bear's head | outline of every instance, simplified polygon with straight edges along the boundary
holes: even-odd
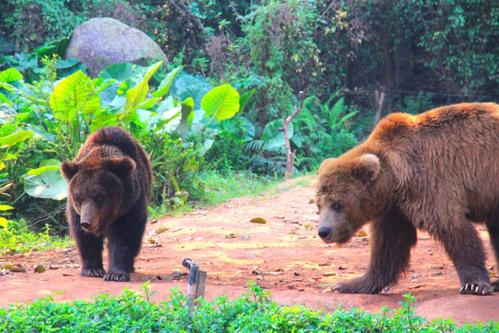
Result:
[[[100,236],[106,231],[111,224],[127,210],[126,204],[127,202],[126,197],[130,195],[127,191],[126,184],[127,180],[136,168],[135,162],[130,157],[120,157],[118,158],[108,158],[88,163],[88,161],[78,162],[64,162],[61,166],[61,171],[63,175],[69,182],[69,190],[68,199],[80,217],[80,227],[87,232]]]
[[[319,236],[327,243],[345,243],[355,234],[358,229],[381,213],[380,196],[380,178],[382,169],[380,159],[377,155],[370,153],[364,153],[353,156],[343,156],[336,159],[328,159],[323,162],[318,172],[318,184],[316,202],[320,213]]]

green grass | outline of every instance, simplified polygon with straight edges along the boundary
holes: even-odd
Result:
[[[158,304],[149,302],[150,293],[147,284],[143,286],[144,296],[126,290],[120,297],[105,295],[99,296],[92,301],[75,301],[67,303],[55,303],[49,299],[43,299],[27,305],[18,305],[0,309],[0,332],[69,332],[73,333],[82,332],[88,333],[95,332],[211,332],[336,332],[340,333],[355,332],[499,332],[499,322],[477,323],[458,327],[450,320],[441,320],[430,322],[414,314],[414,298],[407,294],[399,309],[392,311],[385,309],[380,313],[372,314],[358,309],[346,310],[340,308],[332,313],[319,312],[302,306],[282,306],[270,300],[269,295],[256,285],[251,283],[248,292],[233,301],[223,296],[210,302],[202,300],[191,315],[188,309],[186,297],[177,290],[173,290],[169,300]]]
[[[189,202],[173,209],[168,206],[159,206],[149,207],[150,218],[157,219],[167,215],[172,216],[177,216],[189,212],[198,207],[213,206],[234,198],[245,196],[255,196],[274,191],[277,189],[277,184],[283,179],[265,176],[259,176],[249,172],[237,172],[222,174],[216,171],[205,171],[199,174],[199,180],[203,183],[204,189],[204,193],[202,199],[193,203]]]
[[[69,237],[59,237],[51,235],[51,233],[48,227],[45,228],[43,232],[34,232],[30,230],[25,220],[15,221],[10,220],[6,229],[0,227],[0,255],[19,253],[34,251],[42,251],[50,249],[69,247],[72,243]]]
[[[208,172],[200,173],[200,178],[205,187],[205,193],[203,203],[210,205],[215,205],[221,203],[230,199],[245,196],[256,196],[273,190],[276,184],[283,179],[264,176],[259,176],[249,172],[245,172],[231,173],[222,175],[216,172],[210,171]]]

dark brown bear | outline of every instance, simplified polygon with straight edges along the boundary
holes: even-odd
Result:
[[[147,206],[150,196],[152,172],[147,155],[138,143],[125,131],[117,127],[107,127],[91,135],[81,148],[75,160],[63,163],[61,169],[64,176],[69,182],[69,191],[67,206],[67,216],[72,234],[77,244],[82,264],[81,276],[102,277],[107,281],[129,281],[131,273],[134,269],[134,260],[139,252],[147,218]],[[104,272],[102,260],[103,241],[106,236],[108,240],[109,262],[108,272]]]
[[[336,159],[327,159],[319,170],[317,200],[320,213],[319,235],[326,242],[346,243],[361,226],[371,221],[371,257],[367,272],[364,276],[338,285],[337,290],[344,293],[376,293],[396,282],[400,274],[408,266],[411,247],[416,244],[416,229],[423,229],[442,243],[457,271],[461,284],[460,292],[466,294],[489,295],[499,283],[490,283],[487,270],[484,265],[485,257],[483,245],[472,222],[484,223],[488,229],[498,265],[499,261],[499,105],[491,103],[454,104],[438,108],[416,116],[398,113],[391,114],[382,120],[365,142]]]

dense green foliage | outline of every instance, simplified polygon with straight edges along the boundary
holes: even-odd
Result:
[[[88,18],[99,16],[111,16],[145,31],[160,45],[175,65],[183,65],[191,72],[196,72],[217,82],[229,81],[240,91],[255,90],[244,115],[223,126],[220,136],[223,140],[215,142],[213,150],[208,153],[211,166],[218,169],[250,169],[265,173],[282,172],[282,150],[265,149],[260,141],[268,140],[269,124],[286,116],[298,102],[296,97],[301,90],[308,96],[315,96],[324,104],[344,98],[344,106],[357,115],[344,128],[362,140],[374,124],[374,90],[386,91],[382,115],[394,111],[420,112],[434,106],[462,101],[492,101],[497,99],[499,51],[496,41],[499,37],[499,10],[493,1],[471,0],[420,1],[416,0],[394,2],[380,1],[275,0],[241,1],[228,0],[212,1],[183,0],[179,1],[154,0],[70,1],[8,0],[0,24],[5,34],[2,38],[5,52],[27,52],[40,45],[68,38],[72,29]],[[323,144],[321,140],[331,134],[313,115],[298,125],[296,133],[315,128],[316,137],[302,139],[313,145],[303,149],[298,138],[292,141],[298,160],[308,161],[298,166],[301,171],[314,168],[323,156],[336,155],[357,142],[350,137],[335,133],[336,139]],[[40,72],[36,58],[25,53],[6,57],[5,64],[34,73]],[[38,59],[50,49],[63,54],[62,43],[57,46],[37,48]],[[70,70],[74,63],[60,63],[61,70]]]
[[[299,103],[300,91],[305,97],[304,108],[290,127],[291,145],[295,158],[295,172],[313,171],[324,158],[339,155],[365,138],[374,124],[374,91],[385,91],[382,115],[395,111],[418,113],[434,106],[462,101],[493,101],[498,99],[499,27],[499,10],[492,0],[400,1],[259,0],[251,1],[224,0],[196,1],[140,0],[82,1],[5,0],[0,15],[0,153],[0,229],[7,224],[7,218],[23,218],[40,229],[49,222],[57,232],[63,230],[63,202],[52,200],[64,198],[64,185],[56,169],[61,160],[72,158],[88,134],[103,126],[115,124],[125,127],[143,144],[151,155],[156,178],[154,185],[154,213],[184,205],[188,201],[216,202],[204,191],[208,181],[199,175],[211,171],[230,176],[239,171],[271,176],[284,174],[285,166],[283,120]],[[143,30],[157,42],[170,59],[169,70],[146,68],[124,64],[109,67],[92,80],[77,59],[64,59],[65,47],[74,28],[89,18],[109,16]],[[76,88],[80,94],[75,99],[67,92]]]
[[[191,315],[187,303],[187,298],[177,290],[173,290],[169,301],[157,304],[148,302],[150,296],[147,285],[143,288],[145,293],[142,297],[132,291],[126,291],[119,297],[112,297],[108,295],[99,296],[93,302],[77,301],[69,303],[54,303],[48,299],[41,300],[29,305],[21,305],[0,310],[0,331],[12,333],[19,332],[177,332],[312,332],[336,332],[341,333],[358,332],[496,332],[499,328],[499,323],[468,324],[460,328],[449,320],[440,320],[429,322],[415,315],[412,296],[407,294],[399,309],[392,311],[385,309],[380,314],[372,314],[356,309],[348,311],[339,309],[332,313],[324,313],[301,306],[281,306],[270,300],[269,295],[256,285],[251,284],[250,290],[245,294],[232,301],[225,297],[218,298],[211,302],[202,300]]]
[[[89,78],[83,71],[79,70],[57,81],[57,59],[46,60],[46,67],[40,79],[32,83],[25,82],[21,73],[12,67],[0,73],[0,96],[3,122],[0,126],[1,195],[2,227],[6,227],[6,214],[29,219],[51,210],[47,216],[59,221],[57,214],[62,212],[63,204],[52,201],[65,199],[67,186],[59,171],[60,161],[73,159],[89,134],[105,126],[114,125],[124,127],[142,143],[150,156],[154,173],[153,203],[157,205],[176,207],[190,200],[202,199],[203,187],[198,175],[205,151],[209,149],[214,140],[221,121],[232,118],[240,109],[240,95],[229,83],[213,88],[208,84],[205,93],[178,99],[188,87],[182,84],[181,66],[168,73],[158,73],[158,80],[151,91],[150,82],[163,64],[157,63],[148,68],[127,64],[121,64],[108,67],[95,79]],[[32,198],[51,199],[47,208],[47,200],[36,200]],[[56,227],[61,228],[65,223],[55,223]],[[198,88],[190,85],[189,89]],[[193,97],[200,99],[198,103]]]

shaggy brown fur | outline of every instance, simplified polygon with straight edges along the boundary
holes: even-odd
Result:
[[[81,275],[85,276],[102,277],[106,280],[119,281],[128,281],[130,272],[134,269],[134,258],[139,252],[147,218],[147,204],[150,197],[152,172],[147,155],[136,140],[123,130],[117,127],[107,127],[91,135],[82,147],[74,161],[62,163],[61,171],[69,183],[69,196],[67,206],[67,218],[78,247],[82,263]],[[102,262],[103,238],[108,237],[109,261],[109,269],[106,275]]]
[[[325,242],[347,242],[361,226],[371,221],[371,258],[367,273],[361,277],[336,286],[338,291],[346,293],[376,293],[396,282],[400,274],[408,266],[411,247],[416,244],[416,229],[425,230],[438,240],[442,242],[457,271],[461,284],[461,293],[486,295],[491,293],[498,282],[491,284],[484,264],[485,258],[483,246],[472,222],[486,223],[499,267],[499,105],[492,103],[464,103],[437,108],[416,116],[399,113],[389,115],[380,122],[366,141],[335,160],[329,159],[324,162],[319,172],[317,199],[320,212],[319,234]]]

